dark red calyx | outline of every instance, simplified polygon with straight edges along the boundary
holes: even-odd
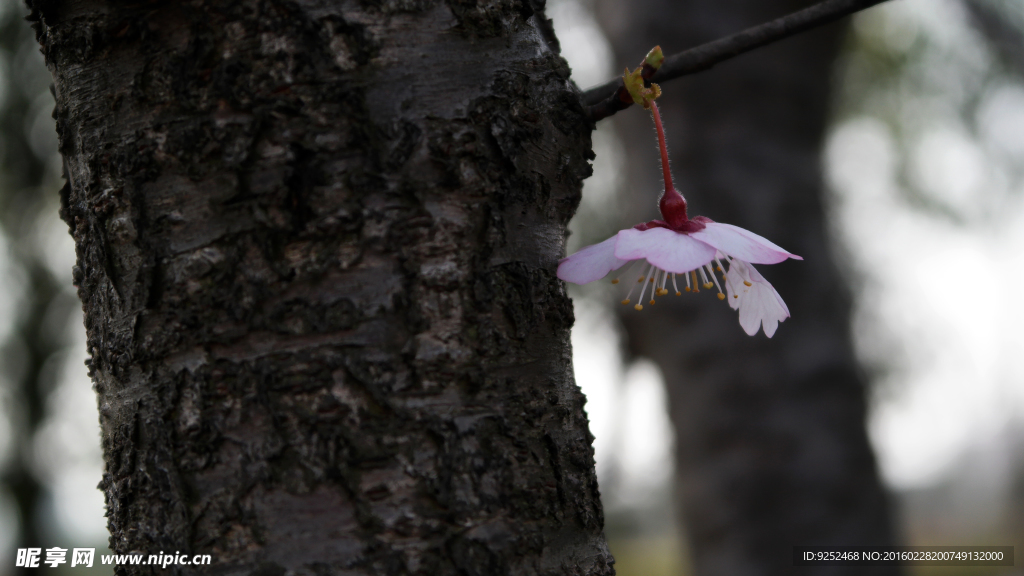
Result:
[[[673,188],[668,188],[661,198],[659,204],[660,211],[665,221],[669,223],[670,227],[675,228],[682,226],[688,221],[687,216],[687,206],[685,200],[681,194]]]
[[[652,220],[652,221],[636,224],[633,228],[641,231],[645,231],[649,229],[656,228],[664,228],[671,229],[671,227],[665,222],[661,220]]]
[[[654,228],[666,228],[681,233],[688,233],[697,232],[704,229],[708,223],[713,221],[703,216],[698,216],[683,223],[679,226],[671,226],[668,222],[661,220],[653,220],[648,222],[637,224],[632,228],[642,231]]]
[[[684,197],[670,185],[660,200],[659,205],[660,210],[664,219],[664,227],[683,233],[695,232],[701,230],[705,227],[704,224],[696,219],[691,220],[687,218],[687,207]]]
[[[701,231],[706,227],[704,222],[697,219],[702,217],[697,218],[691,219],[679,226],[671,227],[674,231],[682,233],[689,233]]]

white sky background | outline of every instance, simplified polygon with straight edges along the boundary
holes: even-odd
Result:
[[[11,264],[10,246],[5,236],[0,231],[0,342],[5,341],[9,335],[12,327],[12,320],[15,308],[14,304],[21,293],[20,279]],[[10,459],[13,449],[14,433],[11,410],[13,405],[9,383],[0,374],[0,469]],[[10,552],[15,543],[16,533],[9,528],[16,523],[16,508],[10,494],[0,488],[0,564],[11,558]],[[3,85],[2,69],[0,71],[0,86]]]
[[[72,285],[71,270],[75,260],[74,246],[66,226],[57,215],[57,206],[53,205],[34,225],[38,233],[35,245],[43,262],[66,288],[51,306],[48,317],[63,318],[68,308],[74,310],[69,324],[46,327],[60,333],[65,346],[46,361],[43,378],[55,383],[46,400],[46,415],[40,430],[22,448],[32,455],[34,472],[41,478],[49,493],[44,512],[47,542],[39,543],[44,546],[94,545],[106,542],[107,536],[103,494],[96,488],[102,476],[102,458],[96,397],[84,363],[86,356],[86,340],[80,303]],[[0,461],[10,457],[16,446],[4,442],[4,431],[20,424],[16,414],[11,414],[10,385],[6,381],[0,389],[4,397],[4,412],[0,424]],[[12,530],[3,527],[14,519],[4,513],[6,495],[0,493],[0,533],[11,534]],[[13,544],[0,537],[0,563]],[[17,270],[4,270],[0,261],[0,278],[18,278]],[[5,299],[11,292],[2,292]],[[8,321],[12,316],[0,316]]]
[[[70,322],[65,326],[52,328],[64,332],[62,336],[65,346],[48,360],[44,370],[53,370],[55,386],[46,399],[46,417],[31,444],[35,470],[50,492],[49,512],[52,521],[49,535],[54,545],[64,546],[63,542],[93,545],[107,540],[104,498],[97,486],[101,480],[103,468],[97,400],[84,363],[86,359],[86,337],[80,302],[73,284],[71,272],[75,262],[74,243],[64,222],[59,219],[55,195],[52,204],[33,225],[37,235],[33,242],[37,256],[66,289],[51,305],[53,311],[46,314],[62,318],[68,308],[72,310]],[[50,181],[43,189],[58,190],[61,184],[59,155],[54,154]],[[38,122],[33,122],[34,129],[38,129]]]

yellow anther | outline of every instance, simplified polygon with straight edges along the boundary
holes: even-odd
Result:
[[[630,301],[629,299],[623,299],[621,302],[621,304],[625,305],[631,302]]]
[[[716,268],[715,269],[720,272],[723,272],[722,268],[720,266],[716,266]]]
[[[688,285],[685,289],[686,292],[691,292],[691,289]]]
[[[751,282],[747,281],[744,281],[744,284],[749,287],[752,286]]]
[[[667,289],[661,288],[656,292],[656,295],[661,296],[667,295],[669,292]]]
[[[703,287],[706,289],[710,289],[713,285],[713,283],[709,282],[708,282],[703,285]]]
[[[680,296],[682,293],[678,291],[674,294],[677,296]]]
[[[724,300],[725,298],[725,294],[721,293],[720,293],[716,296],[718,296],[719,300]]]
[[[646,277],[642,276],[638,279],[638,283],[640,283],[644,282],[645,278]]]
[[[612,284],[617,284],[619,283],[619,279],[616,278],[611,281]]]
[[[736,295],[732,296],[736,299],[738,299],[738,295]]]
[[[653,305],[655,304],[655,300],[653,299],[652,298],[649,302],[649,304]]]
[[[654,277],[651,277],[649,280],[649,282],[653,283],[655,281]]]
[[[644,308],[643,307],[641,304],[637,304],[634,306],[635,310],[640,311]]]

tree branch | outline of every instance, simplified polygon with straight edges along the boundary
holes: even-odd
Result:
[[[654,82],[662,82],[709,69],[716,64],[757,48],[834,21],[852,13],[877,5],[886,0],[826,0],[813,6],[729,36],[689,49],[666,58],[663,64],[650,80]],[[583,94],[585,104],[589,107],[591,117],[595,122],[630,106],[633,102],[624,88],[621,77],[587,90]]]

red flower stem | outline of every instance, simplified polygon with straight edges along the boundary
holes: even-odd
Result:
[[[661,161],[665,183],[665,188],[666,192],[674,189],[670,168],[664,131],[658,107],[656,103],[652,101],[651,108],[659,142],[659,146],[661,155]]]

